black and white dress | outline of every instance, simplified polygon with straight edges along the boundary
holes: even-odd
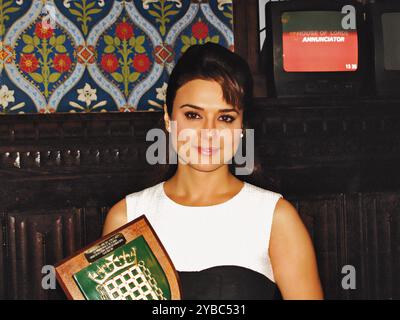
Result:
[[[271,299],[280,298],[279,291],[276,286],[268,252],[273,213],[277,202],[282,195],[245,182],[239,193],[224,203],[208,206],[186,206],[176,203],[165,194],[164,181],[156,185],[126,196],[128,222],[142,215],[146,216],[166,249],[179,275],[182,289],[182,299]]]

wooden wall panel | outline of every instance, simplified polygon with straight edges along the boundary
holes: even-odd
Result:
[[[399,261],[400,245],[400,193],[389,192],[387,193],[375,193],[355,194],[352,196],[351,205],[347,210],[347,223],[349,227],[347,231],[347,236],[349,247],[349,263],[355,266],[357,273],[357,290],[350,290],[351,298],[362,299],[400,299],[400,279],[399,274],[400,266]]]
[[[4,213],[0,213],[0,244],[1,242],[0,251],[0,300],[5,299],[7,291],[6,288],[6,278],[8,275],[6,269],[7,253],[6,248],[7,250],[6,235],[6,225],[5,218],[6,220]]]
[[[399,275],[400,267],[400,192],[379,193],[362,193],[342,194],[327,196],[293,198],[289,199],[299,212],[312,238],[316,251],[320,274],[326,299],[400,299],[400,279]],[[347,290],[342,287],[342,279],[347,273],[342,273],[342,268],[347,265],[354,266],[356,274],[356,288]]]
[[[42,268],[46,265],[53,265],[82,247],[86,244],[88,232],[94,226],[85,226],[85,212],[92,212],[88,215],[90,220],[96,215],[101,217],[102,211],[90,209],[84,210],[70,208],[50,211],[29,211],[7,214],[6,226],[8,237],[7,243],[8,255],[6,270],[7,277],[4,283],[6,290],[2,298],[13,299],[53,299],[66,298],[60,288],[56,290],[43,290],[42,285]],[[96,239],[101,229],[100,225],[94,225],[96,232]]]
[[[261,62],[259,38],[258,7],[258,0],[234,0],[234,22],[235,52],[242,56],[248,62],[253,75],[254,87],[254,93],[255,97],[266,97],[268,93],[266,82],[265,71]]]
[[[318,266],[320,274],[321,282],[324,288],[325,298],[330,299],[342,299],[346,298],[346,294],[341,287],[341,267],[346,264],[346,240],[344,236],[344,214],[343,210],[344,204],[344,196],[339,194],[330,196],[311,198],[289,199],[298,211],[310,234],[316,251]]]

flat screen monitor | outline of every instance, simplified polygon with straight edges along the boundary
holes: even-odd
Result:
[[[394,71],[400,71],[400,12],[382,13],[381,19],[382,17],[383,46],[383,57],[385,70]]]
[[[363,7],[357,1],[327,0],[299,0],[295,1],[269,2],[266,6],[266,24],[267,28],[266,49],[266,71],[268,87],[268,93],[272,91],[278,96],[341,95],[359,95],[362,91],[367,72],[368,51],[365,42],[365,26],[363,16]]]
[[[342,12],[332,11],[299,11],[297,12],[285,12],[282,14],[283,46],[283,68],[285,72],[353,72],[357,70],[358,66],[358,35],[356,30],[344,30],[341,25],[341,21],[343,17]]]
[[[369,5],[367,19],[370,28],[369,31],[373,38],[374,67],[375,90],[378,96],[400,96],[400,92],[399,88],[400,84],[400,2],[396,0],[388,0],[384,1],[378,2]]]

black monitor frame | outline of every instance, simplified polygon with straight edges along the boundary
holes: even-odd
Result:
[[[400,1],[389,1],[387,0],[382,2],[372,3],[368,5],[368,19],[369,31],[372,33],[371,38],[373,37],[374,44],[373,48],[374,60],[374,68],[375,88],[377,96],[400,96],[400,92],[399,88],[400,82],[400,70],[386,70],[384,64],[384,43],[383,38],[382,15],[386,13],[393,13],[397,12],[400,13]]]
[[[369,70],[373,68],[368,65],[368,49],[366,38],[365,7],[361,4],[352,0],[297,0],[293,1],[267,2],[266,6],[266,24],[267,28],[266,51],[266,75],[268,88],[268,92],[279,97],[306,96],[323,96],[330,95],[357,96],[365,91],[365,81],[369,74]],[[356,19],[358,38],[358,67],[356,71],[332,72],[286,72],[283,67],[283,48],[281,16],[284,12],[297,11],[341,11],[344,5],[351,5],[355,7],[356,11]]]

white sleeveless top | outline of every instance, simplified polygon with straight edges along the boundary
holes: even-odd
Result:
[[[157,234],[169,255],[177,271],[200,271],[211,267],[231,265],[241,266],[263,274],[272,281],[275,282],[268,252],[272,221],[275,205],[282,195],[245,182],[240,192],[226,202],[209,206],[186,206],[177,203],[167,196],[164,190],[164,181],[153,186],[126,196],[127,214],[128,223],[139,216],[145,215]]]

